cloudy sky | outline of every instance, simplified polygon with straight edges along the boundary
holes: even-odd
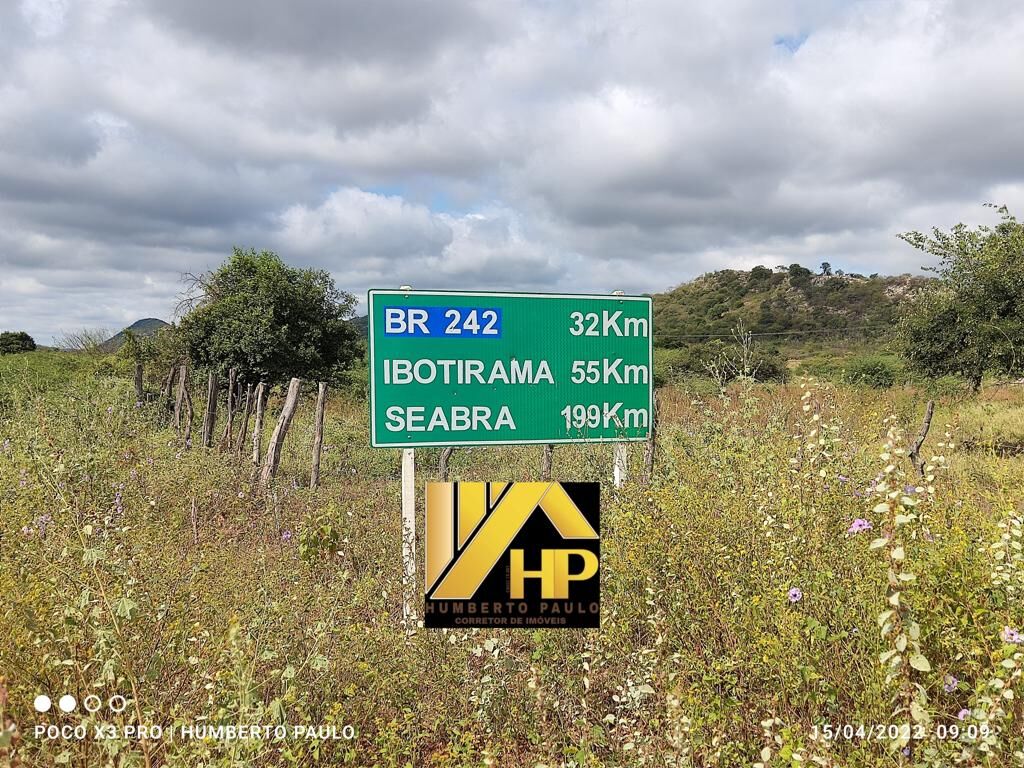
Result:
[[[852,272],[916,272],[924,258],[893,237],[906,229],[994,220],[982,202],[1003,202],[1024,213],[1024,9],[1017,0],[907,2],[876,0],[248,0],[0,0],[0,329],[26,329],[44,343],[65,330],[121,327],[145,315],[171,319],[184,272],[213,268],[236,246],[274,249],[292,264],[329,268],[340,286],[362,297],[370,286],[641,292],[661,290],[712,269],[826,261]]]

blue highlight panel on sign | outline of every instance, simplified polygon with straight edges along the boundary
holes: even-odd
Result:
[[[502,308],[454,307],[428,306],[422,307],[390,306],[383,309],[384,336],[400,337],[498,339],[502,337]]]

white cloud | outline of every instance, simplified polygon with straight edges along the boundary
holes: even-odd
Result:
[[[53,328],[118,324],[142,315],[171,316],[180,273],[213,267],[236,246],[273,248],[294,263],[328,267],[348,290],[406,282],[427,287],[649,291],[663,289],[709,269],[802,261],[869,273],[916,270],[924,257],[894,238],[899,231],[994,220],[983,201],[1024,206],[1024,46],[1024,12],[1016,2],[755,0],[596,0],[586,3],[447,1],[426,5],[405,0],[357,2],[149,2],[145,0],[0,0],[0,109],[0,325],[22,327],[44,338]]]

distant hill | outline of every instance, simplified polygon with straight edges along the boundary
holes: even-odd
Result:
[[[156,318],[145,318],[135,322],[109,339],[102,343],[101,348],[106,352],[116,352],[124,343],[125,339],[124,335],[125,331],[130,331],[138,337],[145,337],[153,335],[162,328],[169,326],[169,323]]]
[[[725,270],[709,273],[666,292],[654,295],[654,313],[655,345],[663,347],[679,347],[698,342],[712,335],[727,335],[742,322],[744,328],[755,333],[777,334],[780,340],[830,336],[830,332],[855,331],[870,336],[883,335],[895,321],[899,302],[929,282],[931,278],[910,276],[819,275],[797,264],[787,268],[755,267],[752,271]]]
[[[368,337],[369,320],[368,315],[363,315],[361,316],[356,316],[349,321],[355,329],[359,337],[364,339]]]

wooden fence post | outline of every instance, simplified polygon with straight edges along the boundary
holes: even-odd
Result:
[[[190,391],[184,371],[185,366],[182,366],[183,371],[182,380],[182,385],[184,388],[184,392],[186,407],[185,425],[183,439],[184,445],[186,449],[191,447],[192,426],[195,412]]]
[[[439,458],[438,474],[440,482],[448,482],[450,473],[449,461],[454,451],[454,447],[448,446],[442,449]]]
[[[244,415],[237,443],[237,451],[240,456],[244,448],[248,431],[248,427],[252,412],[252,405],[253,385],[249,382],[246,389]]]
[[[179,378],[177,394],[174,407],[173,416],[173,422],[175,430],[180,434],[181,432],[181,419],[184,403],[187,371],[186,364],[182,364],[178,370]]]
[[[319,382],[314,427],[314,435],[310,487],[317,488],[319,483],[321,456],[323,441],[323,431],[327,393],[327,382]]]
[[[644,483],[648,485],[652,482],[654,469],[657,434],[660,407],[659,400],[657,393],[655,392],[652,398],[652,419],[645,447],[645,458]]]
[[[237,369],[233,367],[229,369],[229,374],[226,403],[226,419],[224,431],[221,440],[222,444],[226,444],[228,448],[232,448],[234,423],[234,414],[236,399],[237,375]]]
[[[217,376],[215,372],[211,371],[208,378],[208,386],[206,408],[204,415],[202,435],[202,445],[205,447],[212,447],[213,433],[216,420],[217,404],[217,396],[219,384]]]
[[[919,457],[920,450],[928,434],[933,416],[935,403],[934,400],[929,400],[926,405],[925,415],[918,436],[908,449],[908,456],[921,477],[925,478],[925,468],[926,462]]]
[[[546,444],[543,449],[541,461],[541,479],[545,481],[550,481],[552,470],[554,444]]]
[[[257,384],[255,395],[255,408],[256,412],[253,435],[252,436],[252,462],[254,466],[259,466],[261,459],[262,434],[264,429],[265,411],[267,396],[267,385],[262,381]]]
[[[165,380],[161,392],[161,401],[169,411],[171,407],[171,400],[175,376],[178,372],[178,365],[172,365]]]
[[[143,375],[143,364],[140,360],[135,363],[134,374],[134,383],[136,402],[143,402],[145,398]]]
[[[282,448],[293,417],[300,389],[301,379],[293,377],[290,382],[283,408],[270,440],[260,477],[260,483],[265,486],[271,481],[276,474],[280,460]]]

